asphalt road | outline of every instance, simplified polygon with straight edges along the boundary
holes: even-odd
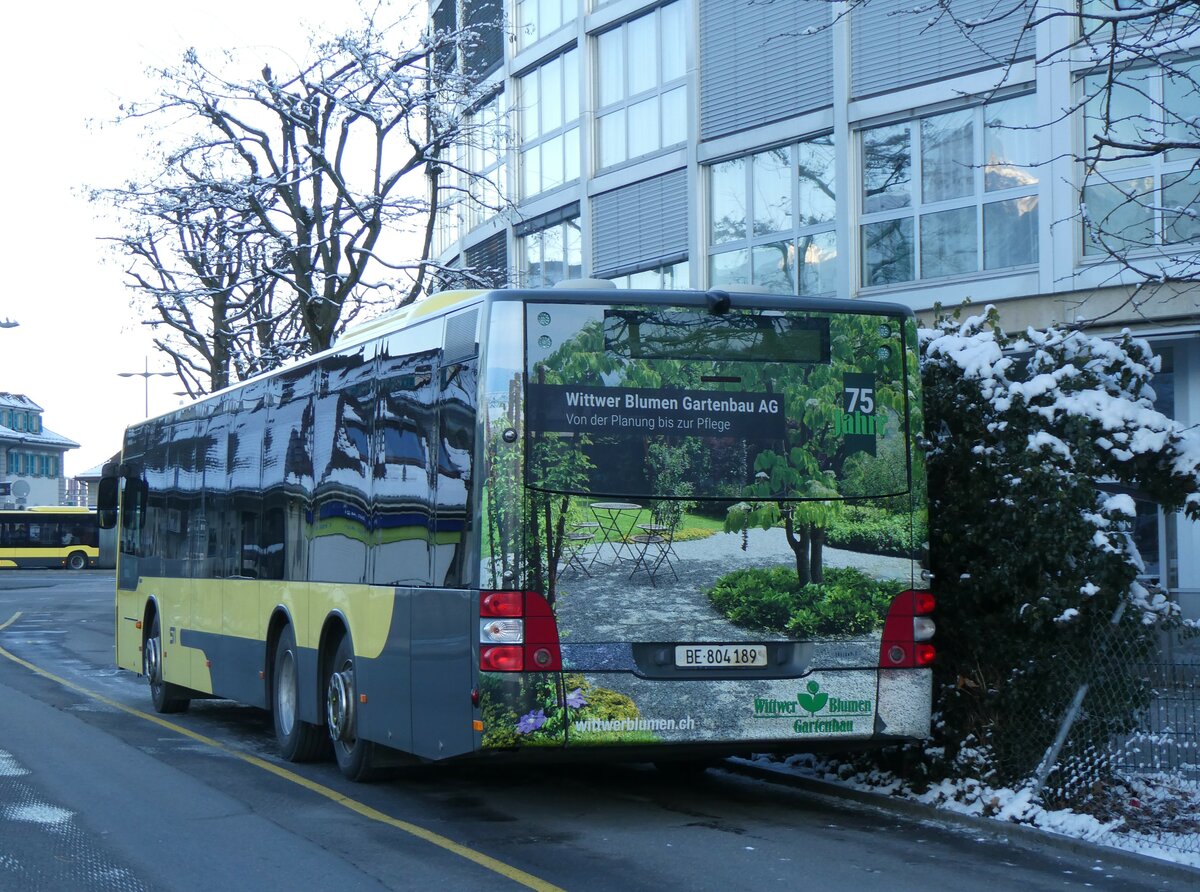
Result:
[[[224,701],[197,701],[186,715],[162,717],[153,714],[143,680],[113,667],[112,574],[103,572],[0,571],[0,890],[175,890],[324,888],[340,890],[534,888],[650,890],[841,889],[894,891],[938,889],[1184,889],[1189,884],[1176,878],[1055,849],[1007,844],[954,825],[919,821],[889,811],[714,769],[697,779],[677,780],[644,765],[488,766],[422,769],[373,786],[347,783],[332,764],[293,765],[276,758],[268,714]]]

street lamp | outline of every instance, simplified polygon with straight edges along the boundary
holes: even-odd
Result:
[[[145,401],[145,417],[149,417],[148,383],[150,378],[156,376],[172,377],[175,373],[164,371],[150,371],[148,368],[148,356],[145,360],[145,367],[144,371],[138,372],[122,372],[116,373],[122,377],[141,377],[144,379]]]

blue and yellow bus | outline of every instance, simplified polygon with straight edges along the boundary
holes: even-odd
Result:
[[[0,568],[64,568],[79,570],[97,566],[100,554],[100,537],[96,511],[82,507],[33,506],[25,509],[0,511]]]
[[[925,737],[930,723],[933,604],[922,563],[925,515],[916,330],[911,311],[895,305],[734,293],[564,288],[440,293],[352,331],[333,349],[128,428],[120,461],[107,466],[101,488],[101,523],[120,527],[115,616],[118,665],[147,676],[155,709],[172,713],[203,696],[233,699],[272,711],[280,753],[295,762],[332,754],[347,777],[364,780],[391,764],[498,756],[544,758],[553,753],[595,758],[703,763],[728,754],[885,744]],[[900,530],[898,544],[883,550],[852,531],[864,511]]]

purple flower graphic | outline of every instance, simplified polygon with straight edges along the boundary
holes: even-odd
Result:
[[[586,700],[583,696],[582,688],[577,688],[569,694],[566,699],[566,705],[573,709],[579,709],[588,704]]]
[[[528,734],[541,728],[546,723],[546,716],[543,708],[535,711],[532,711],[521,717],[519,721],[516,729],[519,734]]]

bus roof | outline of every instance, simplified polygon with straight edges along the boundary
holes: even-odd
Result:
[[[751,308],[806,310],[820,312],[850,312],[873,315],[914,316],[911,308],[901,304],[856,299],[799,297],[792,295],[719,289],[709,291],[620,289],[616,287],[590,287],[590,281],[568,281],[557,286],[528,289],[466,289],[437,292],[362,323],[349,330],[328,350],[302,357],[254,378],[234,383],[221,390],[197,399],[189,406],[198,406],[237,390],[252,380],[267,380],[290,369],[322,358],[402,329],[411,324],[485,300],[550,302],[599,301],[618,304],[633,303],[664,304],[681,303],[702,305],[716,295],[729,295],[733,309]],[[173,415],[182,410],[177,408],[127,426],[133,429],[155,418]]]

